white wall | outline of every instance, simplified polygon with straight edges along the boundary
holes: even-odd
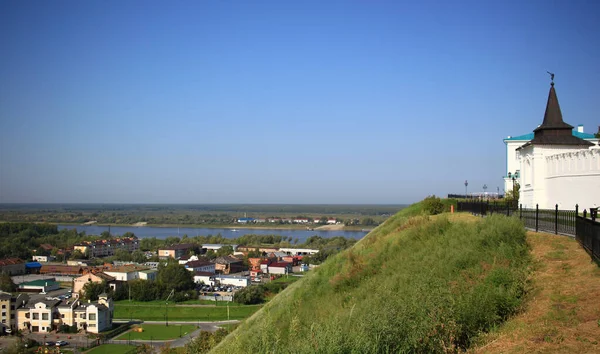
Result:
[[[575,209],[575,204],[579,204],[579,210],[587,209],[600,206],[600,148],[593,148],[586,150],[581,150],[557,154],[546,157],[546,179],[548,193],[547,200],[549,205],[558,204],[560,209]]]

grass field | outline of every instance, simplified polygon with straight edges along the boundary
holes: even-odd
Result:
[[[140,326],[143,328],[143,332],[131,331],[126,333],[115,339],[118,340],[166,340],[179,338],[180,336],[184,336],[196,330],[196,326],[192,325],[180,325],[174,324],[169,326],[153,324],[144,324]]]
[[[471,351],[480,353],[600,353],[600,267],[591,261],[589,256],[573,238],[543,233],[527,232],[527,238],[535,264],[527,303],[524,311],[508,321],[496,330],[481,339],[480,343]]]
[[[135,346],[124,345],[116,344],[105,344],[94,348],[86,353],[89,354],[123,354],[135,348]]]
[[[168,319],[171,321],[207,321],[238,320],[245,319],[261,308],[258,306],[241,306],[231,305],[229,308],[229,318],[227,306],[200,306],[196,307],[188,306],[169,306],[168,311]],[[138,319],[146,321],[161,321],[165,320],[165,308],[164,304],[137,305],[127,305],[120,303],[115,306],[114,319]]]
[[[169,309],[174,306],[185,305],[202,305],[208,307],[221,306],[225,306],[225,307],[229,304],[230,307],[241,307],[248,306],[241,304],[232,302],[224,301],[219,301],[201,300],[195,299],[197,300],[189,300],[181,302],[174,303],[170,303]],[[144,302],[142,301],[138,301],[120,300],[113,303],[116,305],[121,305],[144,306],[162,306],[164,310],[165,300],[157,300]]]

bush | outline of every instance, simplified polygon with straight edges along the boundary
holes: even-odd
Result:
[[[262,285],[257,286],[249,286],[236,292],[234,299],[235,303],[246,304],[258,304],[264,302],[264,289]]]
[[[423,205],[423,208],[426,213],[430,215],[436,215],[441,213],[444,212],[444,205],[440,198],[439,198],[434,195],[430,196],[429,196],[422,201]]]

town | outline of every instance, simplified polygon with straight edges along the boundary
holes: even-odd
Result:
[[[2,282],[2,321],[0,333],[22,335],[42,339],[43,344],[65,346],[69,340],[53,342],[45,339],[53,335],[68,334],[68,340],[78,334],[101,334],[104,341],[112,338],[102,333],[122,334],[114,329],[132,325],[135,320],[144,321],[143,315],[136,314],[128,304],[132,301],[152,303],[162,300],[166,304],[188,303],[215,304],[229,303],[233,306],[256,305],[269,300],[264,292],[276,293],[333,254],[351,246],[355,241],[341,238],[325,239],[315,236],[306,243],[315,247],[291,247],[284,237],[248,235],[238,238],[245,244],[225,243],[218,244],[191,242],[203,239],[170,238],[166,240],[138,239],[135,235],[113,236],[109,235],[97,236],[84,235],[85,240],[74,242],[83,236],[72,230],[58,231],[54,225],[4,223],[0,228],[4,236],[37,236],[24,242],[32,245],[29,259],[11,257],[0,259],[0,272],[4,278]],[[46,242],[38,244],[38,240],[46,240],[53,235],[57,238],[72,237],[72,241],[63,243],[66,247],[60,248]],[[268,286],[272,281],[276,286]]]

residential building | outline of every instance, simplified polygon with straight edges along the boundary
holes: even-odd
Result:
[[[512,155],[516,157],[516,164],[511,157],[509,162],[509,143],[505,140],[507,147],[507,172],[518,172],[517,182],[520,186],[519,204],[526,208],[554,209],[557,204],[560,209],[574,209],[576,204],[580,205],[580,210],[599,206],[598,194],[593,191],[600,191],[600,146],[597,145],[599,140],[586,135],[581,127],[575,132],[572,126],[564,122],[553,82],[552,81],[542,124],[535,129],[532,138],[526,142],[519,141],[520,146],[516,147]],[[512,178],[506,179],[504,185],[512,189]],[[515,141],[510,139],[511,150]]]
[[[205,259],[206,260],[197,260],[188,262],[183,266],[188,270],[194,272],[205,272],[214,274],[216,270],[216,264],[210,261]]]
[[[254,223],[255,221],[255,219],[253,218],[243,217],[245,218],[238,218],[237,221],[239,223],[245,223],[243,224],[250,223]]]
[[[116,281],[129,281],[131,280],[140,279],[139,272],[148,270],[148,268],[140,266],[132,265],[124,265],[126,266],[115,267],[111,269],[105,271],[104,273],[110,276],[115,278]]]
[[[0,291],[0,306],[1,310],[0,323],[0,334],[9,333],[13,333],[17,328],[17,309],[25,302],[29,300],[29,296],[24,294],[20,294],[16,296],[9,293],[3,292]]]
[[[131,252],[139,249],[139,240],[135,237],[125,237],[123,238],[108,239],[93,241],[86,241],[74,246],[74,251],[79,251],[83,254],[91,258],[111,256],[114,255],[117,250],[122,249]]]
[[[26,273],[26,269],[24,261],[18,258],[7,258],[3,259],[0,259],[0,273],[5,273],[9,275],[21,275]]]
[[[208,251],[209,250],[216,251],[226,246],[231,246],[235,252],[236,250],[238,245],[234,244],[202,244],[202,246],[201,246],[203,250]]]
[[[319,252],[319,250],[317,249],[294,248],[293,248],[280,248],[279,250],[286,253],[290,255],[311,255]]]
[[[101,294],[98,301],[85,303],[78,300],[71,301],[49,300],[31,301],[17,310],[17,319],[18,328],[24,330],[28,330],[32,332],[48,332],[62,325],[72,326],[93,333],[98,333],[104,330],[112,328],[112,323],[114,308],[112,300],[105,294]]]
[[[168,258],[180,259],[182,257],[189,254],[190,252],[195,246],[194,244],[175,244],[177,245],[172,245],[158,250],[158,254],[161,259]]]
[[[292,272],[292,264],[287,262],[278,262],[276,263],[271,263],[267,268],[267,273],[272,274],[280,274],[282,275],[287,274]]]
[[[142,270],[138,272],[138,275],[139,279],[151,281],[155,281],[157,277],[158,271],[157,269],[149,269],[145,270]]]
[[[335,224],[337,223],[337,219],[333,218],[330,218],[327,220],[327,224]]]
[[[96,273],[89,273],[74,279],[73,288],[73,293],[77,293],[81,295],[83,294],[83,288],[86,284],[91,282],[94,283],[100,283],[105,282],[114,290],[116,290],[116,278],[107,274],[102,272]]]
[[[50,256],[34,255],[32,258],[33,261],[40,262],[51,262],[55,260],[55,258],[54,256]]]
[[[215,274],[214,273],[206,272],[195,272],[194,275],[194,282],[198,284],[213,285],[214,283],[214,278]]]
[[[302,224],[309,223],[309,219],[305,218],[295,218],[294,220],[293,218],[293,223],[298,223]]]
[[[211,261],[215,264],[215,272],[222,274],[226,274],[235,273],[245,270],[242,260],[235,257],[229,256],[225,256],[223,257],[219,257]]]

